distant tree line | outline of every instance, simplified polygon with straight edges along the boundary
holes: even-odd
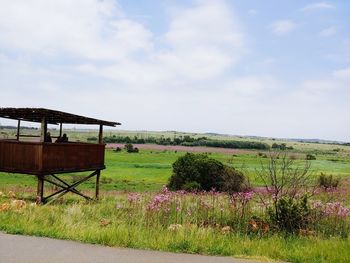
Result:
[[[13,130],[17,130],[17,126],[10,126],[0,125],[0,129],[6,129]],[[39,129],[35,127],[21,126],[21,129],[28,129],[33,130],[37,130]]]
[[[216,147],[223,148],[246,149],[250,149],[267,150],[271,148],[268,144],[260,142],[246,141],[222,140],[218,140],[210,139],[206,137],[201,137],[195,138],[187,135],[173,138],[158,137],[154,137],[140,138],[136,136],[132,137],[128,136],[118,136],[115,135],[111,136],[104,137],[104,143],[120,143],[127,144],[131,143],[138,144],[147,144],[170,145],[195,146]],[[97,141],[97,137],[89,137],[87,141]]]

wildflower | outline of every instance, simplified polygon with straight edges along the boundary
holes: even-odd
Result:
[[[180,224],[172,224],[168,227],[168,231],[169,230],[174,232],[181,229],[182,227],[182,225]]]
[[[10,209],[10,204],[6,203],[4,203],[0,205],[0,211],[6,211]]]
[[[229,226],[226,226],[222,228],[221,231],[222,234],[227,234],[231,232],[232,230],[233,229]]]
[[[313,231],[306,229],[299,229],[299,235],[301,236],[310,237],[308,236],[313,236],[315,235],[315,231]]]
[[[168,187],[165,185],[164,184],[161,192],[165,194],[168,193],[169,193]]]
[[[16,194],[12,191],[9,191],[8,193],[8,197],[11,198],[16,198]]]
[[[312,205],[312,206],[314,209],[318,209],[322,207],[323,205],[321,201],[315,201]]]
[[[248,226],[250,231],[253,232],[261,232],[265,234],[269,231],[270,227],[269,224],[268,224],[261,220],[256,218],[253,218],[249,220]]]
[[[107,219],[104,219],[104,218],[100,220],[100,225],[104,227],[110,224],[111,224],[111,220]]]
[[[259,226],[257,221],[253,219],[252,219],[250,220],[249,221],[249,226],[252,231],[255,232],[259,230]]]
[[[117,204],[116,207],[117,210],[123,209],[123,204]]]
[[[131,203],[137,203],[140,199],[141,198],[141,194],[137,193],[130,193],[128,196],[128,201]]]
[[[167,204],[170,200],[170,195],[166,194],[157,194],[148,204],[147,209],[153,211],[159,211],[163,205]]]
[[[13,200],[12,202],[12,206],[13,206],[18,209],[25,208],[26,206],[26,202],[22,200]]]

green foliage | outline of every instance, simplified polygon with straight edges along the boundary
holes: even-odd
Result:
[[[316,160],[316,156],[312,154],[307,154],[306,156],[306,160]]]
[[[200,190],[201,189],[201,185],[197,182],[195,181],[191,181],[193,182],[188,182],[186,183],[182,186],[183,190],[191,192]]]
[[[209,191],[214,188],[218,191],[223,191],[234,192],[239,191],[242,189],[245,179],[243,174],[230,167],[226,166],[219,161],[209,157],[204,154],[197,154],[187,153],[176,161],[173,165],[173,175],[170,177],[168,185],[170,189],[175,190],[186,189],[187,191],[189,187],[196,187],[196,189]]]
[[[125,150],[129,153],[138,153],[139,151],[140,150],[136,147],[135,147],[130,143],[129,143],[124,146]]]
[[[323,189],[337,188],[340,182],[340,179],[338,178],[334,178],[333,175],[327,175],[323,173],[322,172],[318,179],[319,185],[319,186],[325,188]]]
[[[114,136],[104,137],[104,142],[109,143],[125,143],[144,144],[146,143],[162,145],[173,145],[194,146],[217,147],[223,148],[244,149],[252,149],[267,150],[270,148],[268,144],[259,142],[249,141],[222,140],[210,139],[206,137],[201,137],[195,138],[187,135],[179,137],[174,138],[174,139],[162,137],[158,138],[154,137],[140,138],[136,136],[132,137],[126,136]]]
[[[310,213],[310,209],[308,205],[308,200],[306,196],[300,199],[293,198],[285,196],[277,200],[275,208],[270,208],[269,213],[270,219],[274,225],[276,225],[280,230],[285,231],[289,233],[294,233],[301,229],[306,229],[308,222],[308,217]]]
[[[95,136],[91,136],[87,138],[87,141],[90,142],[94,142],[98,141],[98,138]]]
[[[293,150],[293,147],[291,146],[287,146],[286,143],[280,143],[282,144],[274,143],[273,143],[271,147],[272,149],[276,149],[284,151],[285,150]]]
[[[117,147],[112,151],[117,152],[121,152],[123,150],[119,147]]]

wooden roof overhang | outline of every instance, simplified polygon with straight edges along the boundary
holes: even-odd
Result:
[[[5,118],[32,122],[36,122],[40,123],[44,120],[49,124],[58,124],[62,123],[69,124],[78,124],[95,125],[99,125],[115,127],[116,125],[120,125],[120,123],[96,119],[79,115],[64,112],[60,111],[42,108],[0,108],[0,117]]]

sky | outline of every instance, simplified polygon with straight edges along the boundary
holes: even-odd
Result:
[[[170,130],[194,132],[213,132],[240,135],[250,135],[287,138],[314,138],[350,141],[350,0],[316,1],[247,0],[243,1],[227,0],[140,0],[136,1],[122,0],[0,0],[0,107],[44,107],[123,123],[120,128],[127,130]],[[0,123],[5,124],[7,120],[1,119]]]

